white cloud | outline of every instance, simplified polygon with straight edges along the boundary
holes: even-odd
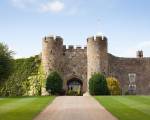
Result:
[[[11,0],[11,2],[13,5],[14,6],[20,8],[25,8],[35,3],[37,0]]]
[[[57,0],[55,1],[49,2],[45,4],[41,4],[41,10],[44,12],[52,12],[56,13],[60,12],[64,9],[64,5],[65,6],[63,2]]]
[[[69,0],[71,1],[63,0],[9,0],[12,6],[13,4],[13,6],[24,10],[33,11],[39,12],[42,13],[40,12],[45,13],[43,12],[47,13],[45,12],[58,13],[64,11],[65,14],[68,15],[75,15],[79,13],[79,1],[75,0]],[[81,14],[81,11],[80,12]]]

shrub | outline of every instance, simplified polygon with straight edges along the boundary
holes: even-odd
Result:
[[[112,77],[108,77],[107,80],[108,89],[109,89],[111,95],[120,95],[121,93],[120,85],[118,80],[116,78]]]
[[[126,90],[125,95],[130,95],[128,90],[127,92]]]
[[[107,82],[105,76],[99,73],[94,73],[91,77],[89,81],[89,91],[91,95],[109,95],[109,91],[107,86]]]
[[[63,82],[59,74],[55,71],[53,72],[51,72],[47,78],[46,85],[46,90],[50,93],[48,94],[56,95],[60,94],[62,92]]]

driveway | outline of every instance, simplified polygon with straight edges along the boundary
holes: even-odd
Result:
[[[117,120],[116,118],[103,107],[93,98],[90,96],[59,96],[61,97],[56,97],[56,99],[43,111],[33,120]]]

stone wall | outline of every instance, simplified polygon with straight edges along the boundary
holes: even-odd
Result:
[[[136,75],[136,84],[137,94],[150,94],[150,58],[126,58],[116,57],[110,54],[108,55],[109,63],[109,73],[110,77],[111,75],[117,78],[120,82],[123,94],[128,90],[129,79],[128,74],[131,73],[135,73]]]
[[[42,54],[42,62],[44,69],[47,74],[52,71],[58,71],[64,81],[64,89],[67,89],[67,81],[73,78],[77,78],[81,80],[83,83],[83,92],[87,91],[88,85],[87,87],[88,81],[87,81],[91,76],[91,74],[95,72],[99,72],[103,73],[107,76],[113,76],[117,78],[120,82],[123,95],[128,89],[129,80],[128,75],[130,73],[134,73],[136,74],[136,78],[137,94],[150,94],[150,58],[126,58],[116,57],[108,53],[107,52],[107,38],[103,36],[96,36],[96,38],[92,37],[87,39],[87,48],[82,48],[80,47],[74,48],[74,46],[69,46],[69,48],[65,48],[67,47],[63,45],[63,39],[58,36],[54,37],[46,37],[43,39]]]
[[[65,46],[64,49],[64,53],[63,53],[65,61],[64,59],[64,68],[62,74],[63,74],[64,84],[64,88],[66,88],[66,85],[67,81],[71,79],[72,78],[77,78],[81,80],[82,80],[83,84],[83,92],[87,91],[86,90],[87,82],[87,52],[86,48],[79,48],[81,47],[76,48],[76,49],[70,46],[70,48],[69,49],[65,49]]]
[[[54,38],[53,36],[50,36],[43,38],[42,43],[42,63],[45,71],[48,76],[49,72],[54,71],[59,71],[57,72],[61,73],[63,66],[63,39],[61,37],[57,36]]]

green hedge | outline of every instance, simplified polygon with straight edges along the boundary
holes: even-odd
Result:
[[[107,82],[105,76],[99,73],[94,73],[91,77],[89,81],[89,91],[91,95],[109,95],[110,94],[107,86]]]
[[[63,87],[63,81],[59,74],[55,71],[53,72],[51,72],[47,78],[46,85],[46,90],[50,93],[48,94],[56,95],[60,95],[62,91]]]

